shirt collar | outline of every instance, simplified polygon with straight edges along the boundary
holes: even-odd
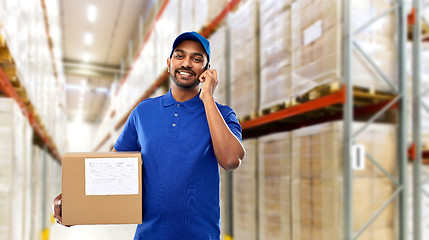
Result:
[[[199,97],[200,92],[194,97],[191,99],[184,102],[179,102],[175,100],[171,93],[171,89],[164,95],[163,99],[163,103],[164,107],[170,106],[175,104],[179,104],[185,107],[190,110],[194,110],[201,106],[203,103],[201,99]]]

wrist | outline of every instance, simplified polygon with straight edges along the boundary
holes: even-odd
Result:
[[[202,100],[204,104],[210,103],[214,103],[215,102],[213,96],[206,94],[205,94],[201,96],[201,100]]]

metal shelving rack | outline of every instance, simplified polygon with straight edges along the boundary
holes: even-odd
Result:
[[[281,131],[290,130],[300,127],[298,123],[288,127],[281,127],[282,121],[299,116],[318,109],[337,104],[342,104],[342,115],[305,122],[303,126],[336,119],[343,119],[344,123],[344,150],[343,155],[344,159],[343,170],[344,183],[343,188],[344,195],[343,226],[344,239],[349,240],[357,239],[387,206],[397,199],[398,203],[398,239],[404,240],[408,239],[407,220],[407,147],[406,142],[407,136],[406,71],[405,65],[406,55],[406,17],[404,0],[397,0],[394,6],[378,16],[372,19],[353,31],[351,26],[351,0],[344,0],[343,5],[343,62],[344,86],[339,92],[270,114],[247,121],[242,122],[243,136],[257,136],[272,131]],[[391,108],[397,108],[399,114],[398,119],[397,156],[398,176],[394,177],[385,170],[374,158],[366,153],[366,157],[395,184],[396,188],[394,192],[385,202],[357,232],[353,232],[353,189],[352,150],[354,138]],[[397,84],[388,78],[354,38],[355,35],[369,27],[380,19],[395,11],[397,16],[397,44],[398,54],[397,58],[398,80]],[[391,100],[358,109],[354,107],[354,98],[352,72],[352,50],[359,52],[365,58],[367,62],[392,89],[396,96]],[[353,133],[352,126],[355,115],[373,113],[365,126]]]
[[[407,149],[406,143],[407,129],[407,122],[406,99],[407,99],[406,84],[405,62],[406,56],[405,48],[406,40],[406,25],[405,0],[397,0],[395,6],[366,23],[353,32],[351,28],[351,0],[346,0],[343,5],[344,21],[343,37],[344,43],[343,55],[344,71],[344,80],[346,87],[346,98],[343,115],[344,123],[344,184],[343,188],[344,194],[344,239],[350,240],[358,238],[383,210],[387,206],[397,198],[399,202],[398,207],[398,238],[405,240],[408,238],[407,229]],[[366,157],[393,182],[396,186],[396,190],[392,195],[372,216],[357,232],[353,232],[353,181],[353,173],[351,164],[353,139],[388,109],[386,108],[382,109],[371,117],[365,126],[356,132],[352,133],[353,113],[353,107],[352,88],[353,84],[352,63],[352,53],[353,49],[361,53],[372,67],[380,76],[384,80],[388,83],[397,94],[397,97],[391,103],[397,102],[399,113],[398,120],[397,155],[398,177],[391,176],[388,172],[379,165],[376,160],[367,154]],[[362,49],[354,37],[358,33],[393,11],[397,12],[398,27],[397,30],[398,58],[398,82],[397,86],[393,83]]]
[[[413,0],[413,11],[414,15],[413,30],[413,45],[412,50],[413,66],[412,70],[413,74],[413,132],[414,154],[413,155],[414,160],[413,165],[413,234],[414,240],[422,240],[422,202],[422,195],[429,197],[429,193],[423,190],[422,186],[427,180],[422,180],[421,168],[422,164],[422,145],[421,132],[422,128],[421,124],[422,112],[422,108],[427,111],[429,111],[429,107],[422,102],[422,96],[426,95],[428,91],[425,88],[422,92],[421,86],[422,70],[421,66],[422,62],[421,53],[422,49],[421,42],[424,40],[421,34],[422,30],[422,26],[421,22],[422,18],[421,11],[425,8],[429,8],[429,2],[423,5],[422,0]]]

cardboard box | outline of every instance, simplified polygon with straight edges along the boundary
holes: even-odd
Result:
[[[142,223],[142,161],[140,152],[111,152],[107,153],[67,153],[62,156],[62,189],[63,193],[62,206],[62,212],[63,224],[68,225],[103,224],[138,224]]]

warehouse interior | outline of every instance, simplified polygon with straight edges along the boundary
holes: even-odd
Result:
[[[175,38],[182,32],[195,31],[208,39],[211,45],[210,68],[217,70],[219,83],[214,94],[216,102],[231,106],[240,122],[246,155],[239,169],[228,172],[220,169],[220,188],[221,240],[305,240],[309,239],[406,240],[423,240],[429,237],[429,0],[115,0],[111,1],[93,0],[0,0],[0,213],[0,240],[133,239],[137,224],[95,224],[66,227],[56,223],[52,213],[52,201],[62,190],[62,156],[68,152],[111,152],[132,110],[143,100],[164,95],[171,87],[166,65]]]

